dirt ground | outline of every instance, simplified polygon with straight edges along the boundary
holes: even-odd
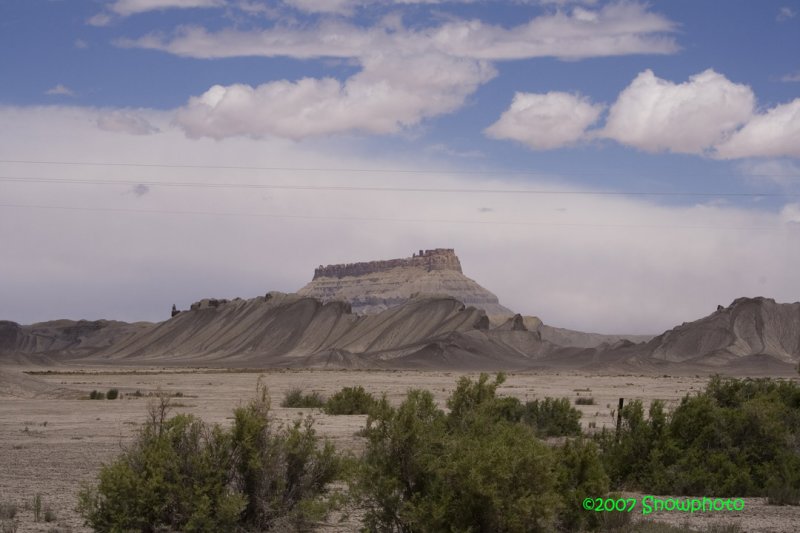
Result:
[[[345,386],[361,385],[371,392],[385,395],[397,404],[411,387],[429,389],[442,405],[462,373],[423,371],[339,371],[303,370],[254,372],[194,369],[149,369],[49,367],[3,367],[5,382],[0,379],[0,503],[16,504],[18,531],[88,531],[74,510],[81,485],[93,481],[101,465],[115,457],[129,440],[145,417],[149,393],[176,393],[176,412],[192,413],[211,423],[229,424],[232,409],[253,397],[260,375],[270,390],[276,418],[287,421],[298,417],[305,410],[280,408],[279,404],[286,391],[294,387],[329,395]],[[547,397],[592,397],[595,405],[579,405],[585,428],[595,430],[615,425],[612,413],[620,397],[643,400],[647,404],[656,398],[676,403],[681,396],[704,387],[706,377],[662,377],[631,375],[608,376],[571,373],[511,373],[499,393],[515,396],[522,400]],[[656,513],[647,517],[695,527],[734,522],[747,532],[794,532],[800,523],[800,507],[774,507],[757,498],[747,498],[744,510],[689,515],[677,512]],[[331,439],[338,449],[359,451],[363,445],[356,434],[365,422],[365,416],[328,416],[313,410],[318,433]],[[43,508],[52,510],[52,522],[35,522],[32,504],[36,494],[40,494]],[[117,387],[123,398],[113,401],[85,400],[92,390],[104,391]],[[329,528],[344,531],[358,528],[352,523]],[[8,386],[17,380],[24,385]],[[133,395],[139,390],[143,397]]]

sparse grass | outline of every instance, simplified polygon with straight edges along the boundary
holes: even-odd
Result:
[[[41,494],[37,493],[34,497],[32,506],[34,517],[34,522],[40,522],[42,517],[42,499]]]
[[[281,404],[281,407],[290,408],[323,408],[325,405],[325,400],[319,393],[315,392],[308,394],[303,394],[302,390],[298,388],[294,388],[287,391]]]
[[[577,397],[575,400],[575,404],[578,405],[595,405],[595,401],[593,397]]]
[[[649,520],[644,520],[632,522],[628,513],[604,513],[602,524],[600,530],[609,533],[743,533],[741,527],[735,524],[713,525],[700,529],[696,529],[684,524],[680,526],[676,526],[665,523]]]
[[[18,523],[12,520],[6,521],[0,520],[0,533],[16,533],[18,528]]]

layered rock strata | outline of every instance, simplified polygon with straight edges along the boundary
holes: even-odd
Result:
[[[453,249],[421,250],[408,258],[335,265],[321,266],[315,270],[313,280],[297,292],[301,295],[316,298],[324,302],[339,300],[349,302],[355,314],[374,314],[406,302],[415,295],[435,295],[452,297],[466,304],[484,310],[491,318],[513,316],[513,312],[500,304],[497,296],[463,274],[460,261]]]

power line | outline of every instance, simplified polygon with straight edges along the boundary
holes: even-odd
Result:
[[[464,219],[432,219],[410,218],[299,215],[264,213],[197,211],[183,211],[127,208],[112,208],[24,204],[0,204],[0,208],[11,208],[76,211],[144,214],[189,215],[247,217],[286,219],[321,220],[335,220],[357,222],[443,223],[450,224],[503,225],[558,227],[609,228],[674,229],[714,229],[737,230],[766,230],[770,231],[790,229],[785,226],[725,226],[679,225],[632,224],[567,223],[536,221],[487,221]]]
[[[322,172],[386,173],[405,174],[464,174],[487,175],[546,175],[546,172],[523,169],[463,170],[421,169],[404,169],[341,167],[297,167],[263,166],[211,165],[167,164],[120,162],[95,162],[27,160],[0,159],[0,164],[24,164],[47,165],[84,166],[158,168],[185,169],[236,170],[281,171]],[[772,173],[755,173],[747,175],[753,177],[770,177],[799,178],[800,174]],[[603,173],[595,172],[596,176]]]
[[[263,189],[272,190],[321,191],[399,192],[489,194],[592,196],[652,196],[675,197],[735,197],[750,198],[773,197],[800,197],[800,193],[794,193],[700,192],[646,191],[603,191],[581,190],[517,189],[456,188],[392,187],[315,185],[283,185],[248,183],[228,183],[115,179],[36,178],[30,177],[0,176],[0,181],[6,182],[23,183],[75,184],[90,185],[142,185],[156,187]]]

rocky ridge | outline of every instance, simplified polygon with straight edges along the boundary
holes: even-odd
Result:
[[[297,292],[301,295],[316,298],[324,302],[339,300],[350,303],[355,314],[374,314],[404,303],[416,295],[435,295],[452,297],[466,304],[483,310],[494,320],[499,321],[514,315],[514,312],[500,304],[497,296],[463,274],[460,261],[453,249],[421,250],[408,258],[335,265],[321,266],[315,270],[313,280]]]

